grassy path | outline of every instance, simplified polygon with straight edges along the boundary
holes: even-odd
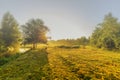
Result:
[[[47,53],[45,51],[37,50],[33,50],[35,51],[31,51],[21,55],[20,57],[13,61],[3,66],[2,67],[0,70],[0,80],[39,80],[43,78],[48,76],[47,73],[43,72],[46,70],[43,70],[46,65],[48,66],[48,62]]]

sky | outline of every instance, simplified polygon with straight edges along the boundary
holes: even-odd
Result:
[[[110,12],[116,17],[119,19],[120,19],[120,0],[0,0],[0,20],[2,20],[2,16],[5,15],[3,14],[9,11],[15,18],[20,25],[22,25],[26,23],[29,19],[34,18],[39,18],[43,20],[45,24],[45,25],[49,27],[50,31],[47,36],[51,36],[53,40],[64,39],[70,38],[68,39],[77,38],[81,38],[79,37],[84,36],[88,37],[90,36],[97,25],[98,24],[102,22],[104,18],[104,16]]]

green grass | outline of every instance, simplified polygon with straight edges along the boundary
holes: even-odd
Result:
[[[30,51],[28,52],[23,54],[15,60],[7,64],[2,66],[0,70],[0,80],[39,80],[45,77],[45,76],[47,77],[46,73],[44,73],[43,68],[44,67],[46,66],[44,65],[48,65],[48,61],[47,54],[46,52],[42,50],[43,51],[39,50],[32,50],[34,51]]]
[[[3,66],[5,64],[9,63],[9,62],[14,60],[18,58],[20,55],[21,54],[17,53],[12,55],[10,54],[5,54],[5,55],[0,57],[0,66]]]
[[[17,58],[4,65],[0,68],[0,80],[120,80],[120,54],[119,52],[105,51],[93,48],[88,47],[84,48],[68,49],[65,48],[49,47],[46,52],[44,49],[40,50],[36,50],[25,52],[27,53],[22,54]]]

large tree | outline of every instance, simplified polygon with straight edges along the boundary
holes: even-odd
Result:
[[[118,21],[117,22],[117,18],[113,17],[111,13],[107,14],[109,15],[105,15],[105,17],[102,23],[99,24],[99,27],[96,28],[93,33],[91,37],[91,43],[96,46],[100,48],[104,48],[111,49],[120,48],[120,37],[119,39],[120,33],[120,25]]]
[[[40,43],[38,42],[42,43],[46,43],[47,41],[46,33],[49,31],[49,28],[43,24],[45,23],[40,19],[31,19],[24,25],[22,25],[22,27],[24,38],[25,39],[24,42],[28,43],[32,43],[33,44],[33,48],[34,50],[37,46],[37,43]]]
[[[9,49],[13,48],[11,49],[14,51],[18,51],[20,45],[20,41],[21,35],[18,27],[18,23],[17,22],[13,16],[14,15],[12,15],[8,12],[6,13],[5,13],[2,19],[1,26],[1,38],[4,43],[4,46],[8,48]]]

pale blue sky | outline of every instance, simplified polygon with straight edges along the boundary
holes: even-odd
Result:
[[[96,25],[102,21],[104,17],[104,15],[110,12],[116,17],[120,19],[120,0],[0,0],[0,20],[1,20],[4,13],[8,11],[12,14],[13,14],[16,19],[19,23],[21,25],[28,21],[29,19],[34,18],[38,18],[42,19],[45,23],[45,25],[49,27],[51,31],[49,34],[52,36],[52,39],[56,39],[71,38],[78,38],[82,36],[90,36]]]

